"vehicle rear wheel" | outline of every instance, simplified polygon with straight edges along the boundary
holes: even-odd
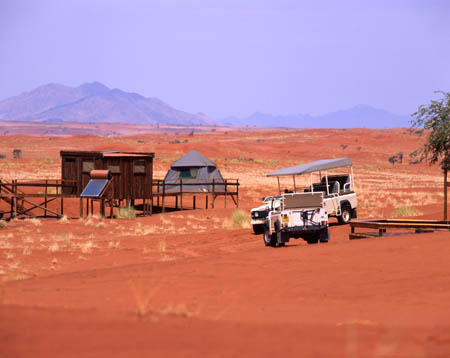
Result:
[[[316,244],[320,241],[316,238],[309,238],[305,240],[308,242],[306,243],[311,244]]]
[[[268,226],[266,224],[264,227],[264,232],[263,237],[265,245],[266,246],[275,247],[277,243],[277,237],[276,233],[270,234],[270,231]]]
[[[319,242],[320,234],[318,233],[316,234],[310,234],[306,237],[304,237],[304,238],[308,245],[309,244],[317,244]]]
[[[338,218],[338,220],[339,224],[343,225],[344,224],[348,224],[351,220],[351,208],[347,206],[345,206],[341,208],[341,214]]]
[[[322,229],[319,236],[320,236],[320,243],[327,243],[329,240],[329,233],[328,228],[324,228],[326,229]]]
[[[264,233],[264,224],[256,224],[254,225],[253,226],[253,230],[256,235],[259,235]]]

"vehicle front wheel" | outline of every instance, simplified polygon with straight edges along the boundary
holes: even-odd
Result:
[[[253,226],[253,230],[256,235],[259,235],[264,233],[264,224],[256,224],[254,225]]]
[[[265,245],[266,246],[275,247],[277,243],[277,237],[276,233],[270,234],[270,232],[269,227],[265,225],[264,228],[264,232],[263,237]]]
[[[343,225],[344,224],[348,224],[351,220],[351,210],[348,206],[344,206],[341,210],[341,214],[338,218],[339,224]]]

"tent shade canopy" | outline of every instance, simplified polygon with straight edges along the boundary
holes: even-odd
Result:
[[[278,176],[288,176],[299,175],[319,171],[338,168],[342,167],[351,166],[352,164],[351,160],[345,156],[344,158],[330,159],[320,160],[313,162],[285,168],[280,169],[270,173],[266,175],[269,177]]]
[[[184,156],[173,163],[172,162],[171,168],[188,167],[216,167],[216,164],[212,161],[198,152],[194,150],[191,151]]]
[[[182,192],[191,193],[201,192],[206,193],[214,191],[216,193],[225,192],[225,182],[215,163],[198,152],[193,150],[172,164],[170,169],[167,173],[164,180],[165,190],[166,193],[172,193],[181,192],[180,184],[183,184]]]

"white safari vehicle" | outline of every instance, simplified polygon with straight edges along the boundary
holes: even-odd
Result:
[[[329,216],[337,217],[339,223],[344,224],[349,223],[351,219],[357,217],[357,197],[354,189],[354,185],[352,163],[349,158],[339,158],[322,160],[281,169],[266,175],[270,177],[277,177],[278,181],[278,188],[281,195],[280,180],[281,176],[293,176],[293,192],[316,193],[321,192],[323,195],[324,206]],[[308,187],[297,187],[296,182],[296,176],[309,174],[309,183]],[[339,168],[341,172],[347,171],[341,175],[334,173],[329,176],[328,170]],[[313,180],[318,176],[318,180]]]
[[[277,203],[273,200],[265,219],[264,230],[264,241],[267,246],[281,246],[292,237],[305,239],[308,243],[327,242],[329,238],[328,231],[328,216],[336,216],[340,224],[345,224],[357,216],[357,200],[354,188],[352,164],[350,158],[338,158],[336,159],[328,159],[281,169],[267,175],[271,177],[277,177],[279,192],[281,196]],[[293,191],[285,190],[284,194],[281,193],[280,176],[293,176]],[[309,174],[310,184],[306,187],[296,187],[296,176]],[[336,174],[328,175],[328,169],[347,168],[348,172],[344,174]],[[315,183],[314,176],[318,175],[318,179]]]
[[[251,223],[255,234],[262,234],[264,231],[264,224],[272,203],[272,199],[279,201],[281,198],[281,196],[271,197],[273,196],[267,196],[262,199],[263,205],[256,208],[251,209]]]
[[[324,207],[323,193],[287,193],[282,195],[278,202],[272,199],[272,204],[265,221],[264,232],[264,242],[266,246],[282,246],[292,238],[302,238],[310,244],[321,242],[328,242],[329,238],[328,229],[328,215]]]

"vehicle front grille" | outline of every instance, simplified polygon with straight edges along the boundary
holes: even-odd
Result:
[[[268,212],[264,210],[262,211],[255,211],[251,213],[252,220],[253,219],[263,219],[267,217],[268,213]]]

